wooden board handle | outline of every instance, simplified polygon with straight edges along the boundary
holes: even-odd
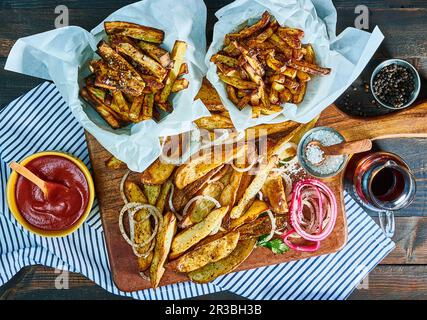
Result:
[[[351,117],[342,113],[335,105],[332,105],[323,112],[316,126],[327,126],[337,130],[348,140],[373,139],[407,137],[405,138],[416,137],[427,137],[427,102],[414,106],[394,113],[376,117],[369,117],[361,119]]]

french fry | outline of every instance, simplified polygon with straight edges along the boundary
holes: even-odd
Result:
[[[105,42],[101,41],[98,45],[98,49],[97,53],[105,60],[110,67],[114,69],[123,73],[126,73],[130,76],[124,77],[124,76],[120,79],[125,82],[128,87],[132,88],[133,91],[138,93],[139,96],[142,92],[145,86],[145,83],[135,68],[116,52]]]
[[[171,54],[171,58],[174,62],[173,68],[169,70],[165,82],[165,86],[161,92],[159,99],[159,103],[163,103],[167,102],[167,100],[172,91],[173,85],[178,76],[181,66],[184,62],[186,55],[187,44],[185,42],[176,40]]]
[[[180,77],[184,75],[189,73],[188,64],[186,63],[182,63],[181,67],[178,74],[178,77]]]
[[[307,82],[311,80],[311,78],[309,74],[305,72],[301,71],[297,71],[297,78],[302,82]]]
[[[302,102],[304,98],[306,92],[307,82],[302,82],[299,87],[296,94],[294,95],[292,101],[294,102],[292,103],[298,104]]]
[[[131,106],[129,110],[129,118],[133,121],[137,122],[139,118],[141,112],[144,99],[144,96],[137,96],[139,97],[135,97],[134,101],[133,101]]]
[[[107,106],[100,104],[94,106],[96,110],[99,114],[113,129],[117,129],[121,127],[122,126],[118,118],[111,109],[110,110]]]
[[[162,65],[165,68],[169,66],[171,62],[170,53],[165,50],[154,44],[148,42],[142,41],[141,40],[138,44],[139,48],[143,50],[145,52],[152,58]]]
[[[222,63],[230,67],[236,67],[238,64],[238,60],[232,57],[227,56],[222,54],[215,54],[211,57],[210,61],[216,64],[217,63]]]
[[[280,102],[282,103],[286,103],[292,100],[292,93],[288,90],[290,89],[285,88],[284,90],[279,93]]]
[[[269,41],[271,43],[281,52],[286,56],[284,57],[291,58],[292,56],[292,48],[288,46],[288,44],[276,34],[274,34],[270,36]]]
[[[125,168],[127,167],[125,163],[113,156],[112,156],[106,160],[105,163],[106,167],[110,169],[116,170],[120,169]]]
[[[189,81],[187,79],[183,78],[175,80],[175,81],[172,88],[172,93],[175,93],[185,89],[188,88],[189,84]]]
[[[246,38],[252,35],[261,30],[268,25],[271,16],[270,15],[267,10],[265,11],[262,16],[260,20],[255,23],[251,26],[247,28],[246,28],[239,32],[234,34],[229,34],[229,37],[233,39],[237,39]]]
[[[237,105],[239,102],[239,100],[236,94],[236,91],[234,87],[230,85],[226,85],[226,90],[228,98],[232,101],[233,104]]]
[[[166,69],[159,63],[150,57],[139,50],[134,46],[128,43],[122,42],[117,45],[116,48],[117,51],[129,57],[138,64],[142,68],[147,70],[157,78],[161,81],[166,77],[167,73]]]
[[[292,59],[288,62],[289,66],[290,66],[296,69],[310,74],[319,75],[327,75],[331,72],[330,68],[323,68],[313,64],[303,61],[298,61],[294,59]]]
[[[140,118],[142,120],[146,120],[150,119],[154,117],[153,113],[154,101],[154,94],[150,93],[151,94],[146,94],[144,97]]]
[[[218,75],[221,80],[227,84],[228,84],[238,89],[255,89],[258,87],[256,83],[249,81],[243,80],[236,78],[225,76],[224,74],[220,73]]]
[[[308,63],[315,64],[315,53],[313,48],[311,44],[308,44],[303,47],[306,49],[305,59]]]
[[[269,104],[271,105],[267,108],[263,106],[260,106],[259,109],[260,109],[260,113],[264,115],[269,115],[277,113],[282,111],[283,109],[280,105],[276,104]]]
[[[239,101],[237,105],[237,108],[242,109],[247,105],[250,103],[252,96],[252,94],[250,93],[248,94],[246,94],[243,98],[242,97]]]
[[[127,22],[113,21],[115,22],[109,22],[105,21],[104,24],[104,28],[107,34],[112,35],[116,35],[127,36],[135,39],[158,44],[162,43],[164,38],[164,32],[161,30],[155,28],[149,27]]]

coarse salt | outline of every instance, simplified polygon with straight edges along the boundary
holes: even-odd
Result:
[[[309,162],[313,164],[317,164],[321,163],[324,159],[324,153],[318,146],[309,144],[306,149],[306,157]]]
[[[323,151],[317,146],[308,146],[309,142],[314,141],[318,141],[324,146],[329,146],[334,145],[340,143],[344,141],[338,134],[334,132],[329,130],[321,129],[322,130],[315,131],[309,135],[304,143],[306,147],[305,157],[307,161],[307,164],[311,169],[314,172],[321,175],[327,175],[332,174],[339,171],[342,165],[345,160],[345,156],[334,156],[324,157]]]

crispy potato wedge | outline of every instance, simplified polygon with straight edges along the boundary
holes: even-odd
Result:
[[[223,166],[219,166],[193,182],[182,189],[175,188],[174,195],[172,201],[173,205],[176,210],[180,211],[191,198],[194,195],[206,185],[211,179],[215,174],[222,170]]]
[[[164,210],[168,201],[170,192],[172,188],[173,184],[171,180],[168,180],[163,184],[159,195],[156,202],[156,206],[161,213],[163,213]]]
[[[129,202],[139,202],[144,204],[148,203],[148,200],[146,196],[139,186],[135,183],[131,181],[126,181],[124,186],[124,190],[126,197],[127,198]]]
[[[169,256],[171,260],[178,257],[196,244],[201,240],[210,234],[217,226],[222,220],[228,210],[228,207],[221,207],[221,208],[214,210],[208,214],[205,219],[198,223],[184,230],[177,234],[173,240],[171,248],[171,252]]]
[[[267,199],[273,212],[277,214],[284,214],[288,212],[288,208],[287,203],[285,191],[282,178],[279,174],[270,173],[261,190],[263,194]]]
[[[161,190],[161,185],[150,185],[144,184],[143,187],[144,194],[146,195],[147,199],[149,204],[154,206],[156,203]]]
[[[257,240],[261,236],[270,233],[271,229],[271,219],[267,216],[263,216],[251,222],[245,224],[237,228],[240,233],[240,239],[241,241],[252,238]],[[287,220],[288,220],[287,216],[283,215],[275,216],[276,224],[276,228],[279,230],[286,226]]]
[[[220,114],[212,114],[211,116],[207,117],[203,117],[196,120],[194,122],[199,128],[209,130],[234,128],[234,126],[230,118],[224,116]]]
[[[236,247],[238,243],[239,237],[239,231],[233,231],[228,233],[224,236],[211,242],[201,246],[196,247],[195,249],[185,254],[172,263],[173,265],[173,269],[179,272],[190,272],[200,268],[210,263],[215,262],[224,258],[228,256]]]
[[[231,219],[236,219],[240,217],[244,212],[247,206],[250,202],[257,194],[261,189],[265,182],[271,169],[277,165],[278,160],[278,156],[271,156],[268,160],[268,162],[261,167],[254,178],[251,183],[245,191],[242,197],[239,201],[237,205],[231,210],[230,215]]]
[[[194,224],[202,221],[215,207],[214,203],[208,199],[200,199],[195,201],[189,209],[187,214],[184,216],[182,221],[180,221],[179,226],[182,228],[186,228]],[[197,195],[202,195],[209,196],[217,200],[221,194],[223,187],[222,183],[218,182],[214,182],[206,185]]]
[[[170,53],[165,50],[154,44],[148,42],[142,41],[141,40],[138,44],[139,48],[141,49],[165,68],[169,66],[171,62]]]
[[[228,148],[223,152],[221,157],[217,157],[218,152],[213,152],[216,150],[211,150],[201,155],[191,159],[191,161],[182,165],[176,170],[175,181],[175,185],[180,189],[181,189],[202,177],[209,172],[214,169],[238,157],[245,152],[246,148],[246,144],[241,144],[232,148]]]
[[[231,175],[229,184],[225,186],[225,187],[221,195],[219,200],[222,206],[230,206],[230,207],[234,206],[237,196],[237,194],[241,180],[243,176],[243,172],[233,171]]]
[[[200,99],[205,105],[209,111],[214,112],[221,112],[226,111],[225,107],[224,107],[220,98],[217,92],[206,78],[203,78],[202,83],[202,85],[198,93],[195,98],[195,100]]]
[[[141,221],[147,217],[148,213],[146,210],[142,209],[134,215],[135,222],[134,231],[134,240],[136,244],[141,244],[147,240],[151,235],[152,232],[151,227],[151,223],[149,219]],[[134,182],[126,181],[124,187],[125,195],[129,202],[136,202],[145,204],[148,203],[147,199],[140,187],[136,184]],[[153,257],[153,253],[152,252],[146,256],[138,257],[138,261],[139,271],[142,272],[149,268]],[[137,250],[141,253],[146,252],[149,248],[151,244],[147,244],[147,245]]]
[[[177,40],[175,43],[171,53],[171,58],[174,62],[173,67],[167,74],[165,85],[159,97],[159,103],[166,103],[172,91],[173,84],[177,78],[181,68],[181,65],[185,62],[187,46],[185,42]]]
[[[140,180],[143,184],[152,185],[159,185],[164,183],[171,175],[175,167],[175,165],[163,162],[158,158],[154,163],[149,166],[146,170],[139,175]]]
[[[232,219],[230,224],[230,228],[233,229],[238,227],[244,224],[252,221],[258,218],[258,216],[269,209],[269,207],[266,202],[259,200],[255,200],[246,212],[240,217],[236,219]]]
[[[190,280],[197,283],[207,283],[212,281],[218,277],[233,271],[236,268],[250,255],[254,248],[256,243],[257,239],[253,238],[239,242],[234,250],[226,257],[218,261],[208,264],[201,268],[188,273]]]
[[[164,33],[162,30],[137,24],[126,22],[115,21],[111,22],[106,21],[104,24],[104,28],[107,34],[112,35],[118,35],[130,37],[135,39],[153,43],[162,44],[164,37]]]
[[[163,222],[160,230],[156,237],[156,244],[154,249],[154,253],[151,264],[150,269],[150,277],[152,288],[157,288],[165,270],[164,265],[168,257],[173,239],[176,232],[176,218],[174,214],[169,211],[163,218]]]
[[[127,168],[127,166],[125,163],[113,156],[112,156],[106,160],[105,163],[106,167],[114,170]]]

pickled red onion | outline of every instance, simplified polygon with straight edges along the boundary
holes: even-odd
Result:
[[[320,242],[330,235],[336,222],[337,210],[336,198],[331,189],[321,181],[313,179],[305,179],[296,183],[293,190],[290,207],[290,222],[292,229],[282,236],[284,242],[292,249],[302,251],[314,251],[318,249]],[[295,233],[304,239],[316,243],[309,246],[303,246],[295,245],[287,239]],[[305,205],[309,209],[310,217],[307,219],[302,212]]]

